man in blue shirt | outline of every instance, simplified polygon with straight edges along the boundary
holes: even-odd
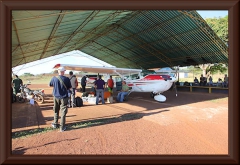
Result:
[[[51,80],[49,84],[50,87],[53,87],[54,105],[53,109],[54,111],[54,122],[52,123],[52,127],[55,128],[57,128],[58,124],[59,112],[61,109],[61,115],[60,128],[60,132],[62,132],[66,130],[65,122],[66,120],[66,116],[68,108],[67,109],[68,99],[68,91],[71,87],[70,79],[68,77],[64,76],[65,71],[66,71],[64,67],[59,67],[58,70],[58,76],[54,76]]]
[[[99,79],[95,81],[96,95],[96,105],[98,105],[99,100],[99,96],[101,92],[101,96],[102,104],[105,104],[104,99],[104,92],[105,84],[104,80],[101,79],[101,75],[97,76],[99,77]]]

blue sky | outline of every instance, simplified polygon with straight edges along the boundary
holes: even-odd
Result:
[[[44,73],[49,73],[54,70],[52,69],[54,65],[59,63],[68,64],[88,65],[97,66],[113,66],[93,57],[79,51],[71,51],[73,52],[66,53],[59,55],[58,55],[38,61],[33,62],[16,67],[12,69],[13,73],[19,75],[21,75],[25,73],[39,74]],[[201,16],[201,17],[205,19],[208,18],[220,17],[224,17],[229,14],[227,10],[197,10],[197,11]]]
[[[228,15],[228,10],[197,10],[197,11],[201,16],[201,17],[205,19],[207,18],[211,18],[218,17],[216,18],[221,17],[226,17],[224,16]]]

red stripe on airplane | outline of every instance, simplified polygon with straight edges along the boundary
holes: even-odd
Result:
[[[141,83],[143,84],[135,84],[136,85],[148,85],[145,83]],[[130,87],[134,86],[134,84],[130,84],[127,85]]]
[[[59,68],[61,64],[57,64],[52,68]]]
[[[154,75],[148,75],[146,76],[142,79],[140,79],[144,81],[145,80],[164,80],[165,77],[166,79],[166,77],[170,78],[170,76],[168,75],[156,75],[152,74]],[[163,78],[163,77],[164,77],[164,78]]]

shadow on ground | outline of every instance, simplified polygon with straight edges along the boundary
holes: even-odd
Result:
[[[142,117],[156,114],[169,111],[170,110],[161,110],[156,112],[142,113],[130,113],[121,115],[117,117],[115,117],[99,119],[86,120],[81,122],[75,122],[67,124],[66,123],[67,129],[66,131],[83,128],[97,126],[108,124],[116,123],[121,122],[133,120],[141,119]],[[17,138],[24,137],[38,133],[48,132],[49,131],[54,130],[54,129],[50,127],[45,127],[47,128],[28,129],[28,130],[12,132],[12,137],[13,139]]]

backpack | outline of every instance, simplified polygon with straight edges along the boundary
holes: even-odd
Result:
[[[83,106],[83,102],[82,98],[81,98],[78,96],[77,96],[74,101],[74,105],[75,103],[76,107],[80,107]]]

